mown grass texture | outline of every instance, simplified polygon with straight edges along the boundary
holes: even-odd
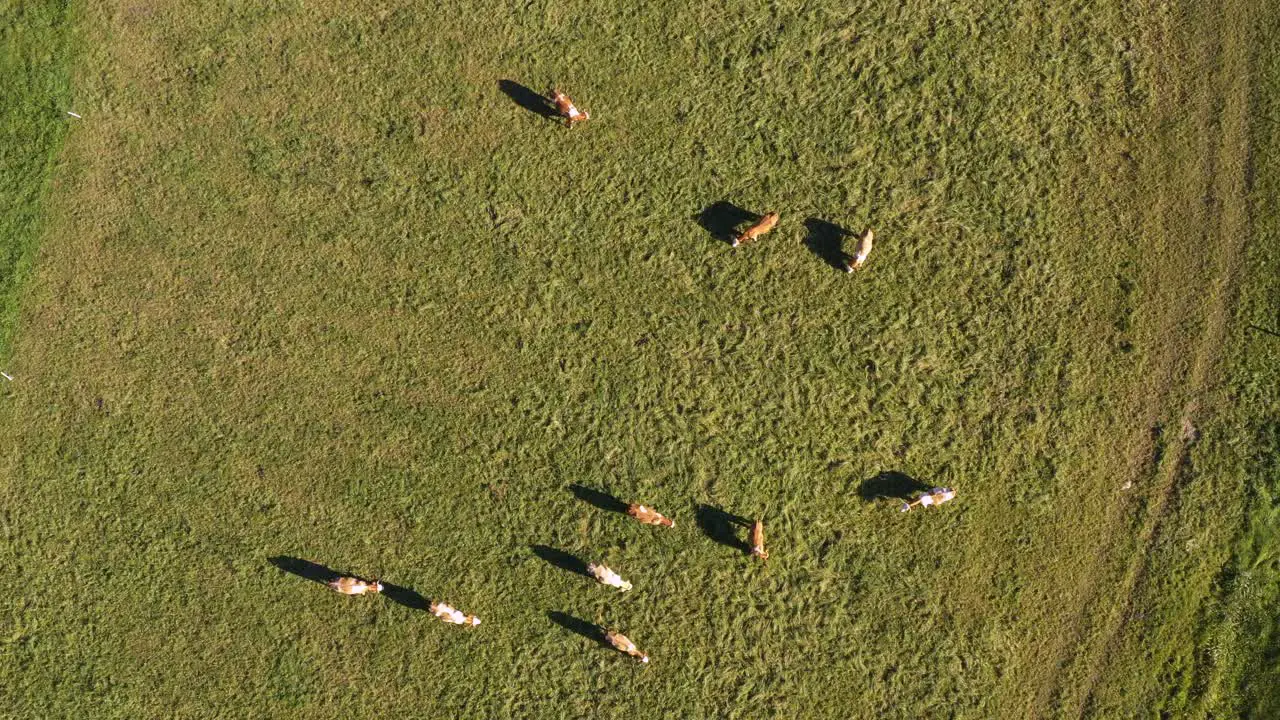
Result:
[[[1247,13],[1229,3],[1197,13],[1157,4],[797,3],[606,7],[593,2],[475,5],[230,3],[185,6],[116,2],[82,7],[76,93],[86,121],[74,128],[51,203],[54,221],[26,296],[6,408],[3,569],[44,590],[7,597],[2,684],[8,707],[56,716],[358,715],[759,717],[1017,717],[1231,708],[1235,695],[1152,670],[1197,657],[1181,636],[1128,663],[1130,619],[1153,602],[1180,624],[1205,612],[1246,501],[1241,481],[1205,479],[1206,502],[1167,516],[1162,448],[1199,392],[1196,357],[1214,369],[1213,307],[1232,307],[1215,252],[1192,256],[1180,226],[1215,221],[1238,191],[1203,202],[1218,150],[1223,70],[1208,43]],[[267,561],[282,555],[372,576],[483,617],[473,632],[442,625],[411,603],[341,598]],[[1172,532],[1168,525],[1208,538],[1173,600],[1151,597],[1135,558]],[[700,505],[766,520],[773,557],[763,565],[707,535],[694,519]],[[905,514],[861,491],[885,471],[956,488],[961,497],[943,510]],[[805,245],[820,223],[878,234],[867,270],[849,278]],[[697,221],[720,202],[784,218],[759,245],[732,251]],[[566,89],[594,118],[571,132],[518,106],[498,81]],[[648,503],[677,518],[674,531],[642,527],[574,497],[572,483]],[[539,557],[535,545],[610,564],[637,587],[621,596]],[[621,629],[654,658],[644,669],[572,631],[574,619]]]

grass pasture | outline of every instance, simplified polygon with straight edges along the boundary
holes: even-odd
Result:
[[[155,3],[110,1],[67,9],[78,47],[62,67],[84,121],[72,124],[43,203],[40,248],[21,293],[0,413],[0,569],[23,586],[0,601],[0,704],[18,717],[965,717],[1267,717],[1276,707],[1272,599],[1280,597],[1276,468],[1277,340],[1252,326],[1275,329],[1276,217],[1260,199],[1274,184],[1276,70],[1264,3],[737,2],[651,6],[622,3],[294,2]],[[571,132],[523,106],[554,81],[594,118]],[[328,569],[378,577],[395,586],[385,597],[344,599],[315,584]],[[758,244],[733,250],[722,240],[730,221],[776,209],[782,224]],[[765,517],[772,557],[762,564],[743,555],[730,516]],[[916,485],[956,487],[956,503],[903,516],[893,497]],[[654,658],[643,668],[585,638],[596,623],[625,632]],[[609,509],[610,498],[645,501],[677,519],[674,530],[641,527]],[[851,278],[830,263],[867,226],[878,234],[869,267]],[[636,585],[621,596],[573,571],[585,560],[604,561]],[[438,598],[485,619],[472,631],[446,626],[421,610]]]
[[[5,111],[0,121],[0,203],[4,208],[0,216],[0,294],[0,357],[7,357],[13,329],[17,321],[19,292],[30,268],[39,236],[45,227],[42,201],[50,189],[49,182],[68,118],[70,53],[67,38],[69,24],[63,3],[44,2],[40,3],[19,3],[0,9],[0,97],[4,97]]]

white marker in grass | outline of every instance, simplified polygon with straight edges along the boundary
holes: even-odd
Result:
[[[13,376],[12,376],[6,372],[2,371],[0,371],[0,376],[2,376],[7,380],[11,382],[14,380]]]
[[[71,111],[67,111],[67,114],[78,119],[82,119],[82,116],[76,113]]]

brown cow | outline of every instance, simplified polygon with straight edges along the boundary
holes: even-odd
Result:
[[[343,576],[330,581],[327,585],[335,591],[345,595],[359,596],[368,593],[378,594],[383,590],[383,585],[376,580],[368,581],[355,577]]]
[[[771,212],[765,215],[757,222],[733,239],[732,246],[737,247],[743,243],[754,241],[771,231],[777,224],[779,220],[779,213]]]
[[[751,544],[752,542],[751,554],[763,560],[768,560],[769,554],[764,545],[764,533],[762,520],[757,519],[753,525],[751,533]]]
[[[851,263],[846,258],[845,265],[845,270],[850,273],[862,267],[872,250],[874,238],[874,230],[868,229],[864,236],[860,240],[856,249],[855,254]]]
[[[552,100],[556,107],[557,112],[566,120],[567,127],[572,128],[575,124],[589,119],[590,117],[587,112],[579,110],[570,99],[570,98],[553,87],[551,91]]]
[[[606,632],[605,637],[609,644],[618,650],[638,659],[643,663],[649,663],[649,657],[645,654],[640,652],[635,644],[623,634],[610,630]]]
[[[668,527],[674,527],[674,522],[655,510],[639,504],[631,503],[627,511],[630,516],[645,524],[656,525],[662,525]]]

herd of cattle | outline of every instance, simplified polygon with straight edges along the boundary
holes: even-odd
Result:
[[[344,575],[329,582],[328,586],[339,593],[347,595],[379,594],[384,588],[381,582]],[[633,585],[605,564],[587,563],[587,573],[600,583],[624,592],[632,590]],[[466,614],[440,601],[430,603],[430,611],[443,621],[457,625],[476,626],[482,622],[478,617]],[[607,643],[616,649],[645,663],[649,663],[649,656],[639,650],[634,642],[616,630],[606,629],[602,636]],[[923,507],[940,505],[954,498],[956,492],[948,488],[935,488],[902,505],[903,513],[917,506]],[[627,507],[627,514],[641,523],[669,527],[674,527],[674,521],[651,508],[644,505],[632,503]],[[750,539],[750,554],[762,560],[769,559],[769,553],[765,547],[763,521],[757,518],[751,526]]]
[[[380,593],[384,589],[382,583],[344,575],[331,581],[327,585],[338,593],[355,596]],[[579,109],[565,94],[553,88],[550,95],[550,100],[559,116],[571,127],[590,118],[588,113]],[[778,213],[770,212],[744,231],[736,235],[731,242],[733,247],[758,239],[773,229],[779,221]],[[632,589],[632,584],[604,564],[588,563],[586,572],[598,582],[625,592]],[[482,621],[473,615],[468,615],[440,601],[430,603],[430,611],[443,621],[457,625],[478,626]],[[933,488],[911,501],[903,503],[901,509],[904,513],[915,507],[936,506],[954,499],[956,492],[949,488]],[[604,640],[614,648],[645,663],[649,661],[648,655],[641,652],[629,637],[610,629],[603,633]],[[843,264],[845,270],[850,273],[862,267],[872,250],[874,234],[869,228],[859,242],[853,256],[845,256]],[[626,513],[641,523],[669,527],[675,527],[673,521],[655,510],[644,505],[631,503]],[[750,554],[762,560],[768,559],[769,553],[765,548],[763,520],[757,519],[752,525],[750,535]]]

